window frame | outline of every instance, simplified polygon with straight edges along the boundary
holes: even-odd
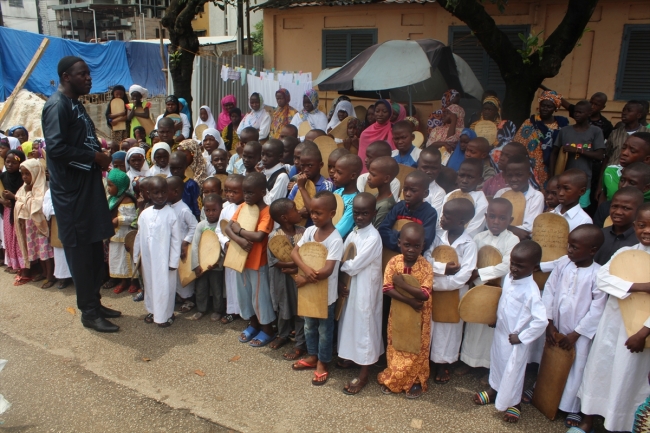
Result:
[[[623,93],[622,87],[625,73],[629,46],[629,41],[631,34],[634,30],[650,31],[650,24],[625,24],[624,27],[621,43],[621,49],[619,57],[618,68],[616,72],[615,90],[614,99],[627,101],[640,99],[645,100],[650,99],[650,87],[647,93],[637,93],[633,94],[627,93]]]
[[[333,34],[343,34],[348,36],[346,44],[346,56],[347,60],[344,64],[352,60],[351,51],[351,35],[356,34],[367,34],[372,35],[373,39],[371,46],[378,43],[378,29],[377,28],[367,29],[358,29],[336,30],[331,30],[323,29],[321,34],[322,40],[322,60],[321,69],[329,69],[342,66],[326,66],[327,55],[326,46],[326,35]]]

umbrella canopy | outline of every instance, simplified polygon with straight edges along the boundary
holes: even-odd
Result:
[[[438,40],[424,39],[415,41],[394,40],[372,46],[365,50],[329,76],[322,73],[317,82],[320,91],[335,91],[353,96],[372,98],[382,97],[394,100],[417,102],[439,100],[447,89],[454,88],[466,94],[463,82],[472,82],[470,95],[480,98],[482,91],[475,95],[478,81],[469,68],[462,68],[463,76],[460,74],[451,49]]]

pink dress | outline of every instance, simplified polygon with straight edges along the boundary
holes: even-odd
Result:
[[[13,223],[11,224],[10,219],[14,209],[5,207],[3,215],[4,240],[5,250],[5,264],[9,267],[16,270],[24,268],[24,261],[18,242]]]

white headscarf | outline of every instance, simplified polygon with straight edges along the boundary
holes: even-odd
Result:
[[[339,102],[336,106],[333,114],[331,119],[328,124],[326,131],[334,128],[340,124],[341,122],[338,117],[338,111],[345,111],[348,113],[348,117],[356,117],[354,109],[350,101],[343,100]]]
[[[146,176],[149,169],[150,168],[146,160],[146,154],[143,148],[137,147],[131,147],[127,152],[125,160],[125,165],[127,174],[132,182],[136,177],[141,177]],[[145,160],[142,167],[140,171],[135,170],[129,163],[129,158],[135,154],[139,154],[143,156]]]
[[[208,117],[207,121],[204,122],[202,119],[201,121],[200,112],[198,118],[194,127],[195,130],[199,125],[204,124],[210,129],[216,129],[216,123],[210,108],[208,106],[204,105],[199,108],[207,111]]]
[[[203,132],[202,137],[202,142],[209,135],[215,138],[215,139],[218,143],[218,148],[220,148],[226,150],[226,148],[220,133],[215,129],[213,128],[208,128]]]
[[[10,149],[13,150],[14,150],[21,146],[21,144],[19,140],[17,138],[13,137],[7,137],[8,140],[10,145]]]
[[[148,90],[145,88],[136,84],[133,84],[129,89],[129,96],[134,92],[138,92],[142,95],[142,99],[147,99],[148,95]]]
[[[263,119],[265,114],[268,115],[265,109],[264,101],[262,95],[258,93],[254,93],[250,96],[256,95],[259,97],[260,103],[260,107],[257,111],[253,110],[250,104],[250,97],[249,100],[249,107],[251,111],[247,114],[242,121],[238,130],[239,131],[249,126],[259,130]]]
[[[155,157],[156,152],[161,149],[167,151],[170,156],[171,156],[171,150],[169,145],[165,142],[159,142],[153,146],[151,154],[152,161]]]

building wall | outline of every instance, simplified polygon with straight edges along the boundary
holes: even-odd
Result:
[[[316,77],[322,69],[322,30],[337,29],[357,29],[378,28],[378,43],[394,39],[413,39],[432,38],[448,43],[450,26],[466,26],[463,22],[454,17],[436,3],[422,4],[385,4],[325,7],[300,7],[283,10],[266,9],[264,13],[264,49],[265,67],[280,70],[311,71]],[[564,61],[559,75],[545,81],[545,85],[556,90],[572,101],[586,99],[599,90],[613,99],[624,26],[626,24],[650,24],[650,2],[646,0],[600,0],[580,44]],[[486,7],[498,25],[530,24],[532,33],[543,31],[545,36],[550,35],[564,16],[567,1],[558,0],[520,1],[514,0],[509,2],[504,13],[499,13],[495,6],[486,2]],[[619,119],[624,101],[609,101],[605,113],[615,121]],[[322,92],[326,102],[337,96],[332,92]],[[538,106],[534,102],[533,111]],[[429,110],[425,104],[422,109]]]
[[[231,36],[236,35],[237,23],[237,8],[229,4],[224,11],[209,1],[205,6],[209,13],[209,28],[210,36]],[[250,14],[250,24],[251,32],[253,32],[255,24],[262,20],[264,15],[263,11],[259,10]],[[244,30],[246,27],[246,15],[244,15]]]
[[[38,22],[38,8],[35,0],[23,0],[16,3],[12,2],[11,7],[8,0],[2,0],[0,3],[0,7],[2,11],[4,26],[9,28],[39,33]],[[22,2],[22,7],[15,7],[14,4],[18,4]]]

